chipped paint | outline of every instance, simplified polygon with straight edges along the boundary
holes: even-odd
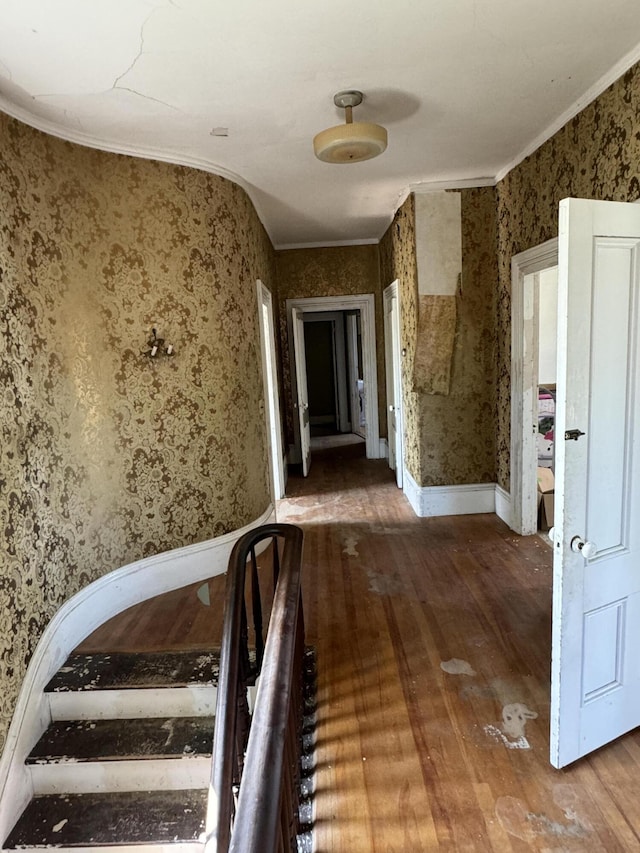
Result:
[[[350,533],[342,535],[342,542],[343,546],[342,553],[348,556],[355,557],[360,557],[359,553],[357,549],[360,539],[360,537]]]
[[[502,731],[500,728],[492,724],[484,725],[484,731],[489,737],[493,738],[496,742],[501,743],[508,749],[512,750],[517,749],[532,749],[527,739],[523,736],[513,740],[509,739]]]
[[[547,841],[553,843],[559,839],[584,839],[592,830],[590,823],[570,810],[564,810],[564,815],[566,822],[552,818],[547,815],[527,811],[522,801],[512,797],[500,797],[496,802],[495,810],[496,816],[501,825],[506,832],[529,844],[533,844],[540,840]],[[582,844],[580,849],[588,849]]]
[[[451,660],[440,662],[440,668],[445,672],[452,675],[464,675],[474,677],[476,673],[468,662],[462,659],[452,658]]]
[[[366,569],[367,575],[369,582],[369,591],[381,596],[406,596],[407,592],[407,585],[402,579],[384,574],[376,573],[375,571]]]
[[[484,725],[484,732],[495,741],[502,744],[509,749],[532,749],[525,733],[525,728],[528,721],[538,718],[538,714],[530,709],[524,703],[511,703],[503,706],[502,717],[502,722],[499,726],[494,724]]]
[[[53,826],[52,828],[52,832],[57,833],[61,831],[68,822],[68,821],[67,817],[58,823]]]

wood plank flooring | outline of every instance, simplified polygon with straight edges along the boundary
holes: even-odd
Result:
[[[305,530],[304,597],[307,639],[317,650],[318,694],[314,841],[316,853],[393,853],[403,851],[623,851],[640,850],[640,814],[636,792],[640,769],[640,734],[633,733],[563,771],[553,769],[548,762],[551,582],[551,549],[538,537],[517,537],[495,515],[417,519],[383,461],[366,461],[362,444],[315,451],[309,479],[290,475],[287,498],[279,503],[278,520],[299,524]],[[119,651],[201,647],[220,640],[215,615],[222,595],[222,578],[209,582],[213,607],[205,607],[196,596],[196,587],[159,597],[117,617],[82,644],[81,650]]]

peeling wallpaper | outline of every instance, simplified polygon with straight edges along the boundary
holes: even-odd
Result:
[[[378,248],[375,244],[358,246],[281,250],[276,253],[281,355],[282,353],[286,439],[288,444],[293,443],[291,380],[286,305],[288,299],[316,297],[332,297],[373,293],[375,298],[377,361],[380,435],[386,437],[386,391],[384,375],[384,348],[382,300],[378,264]]]
[[[529,157],[509,173],[497,186],[498,237],[497,348],[497,482],[509,491],[510,461],[511,281],[510,265],[512,256],[556,236],[558,232],[558,203],[565,197],[577,197],[619,201],[633,201],[640,196],[640,65],[636,65]]]
[[[271,245],[244,190],[226,180],[200,171],[95,151],[66,143],[0,115],[0,545],[0,747],[6,734],[23,674],[44,627],[60,604],[92,580],[133,560],[229,532],[259,516],[269,504],[265,427],[259,404],[262,394],[255,281],[259,276],[269,288],[274,286],[274,258]],[[151,359],[141,355],[153,323],[175,348],[176,357]]]
[[[407,349],[403,368],[403,385],[405,432],[405,466],[419,486],[430,486],[493,482],[495,477],[495,297],[497,280],[495,194],[492,188],[461,191],[462,239],[462,289],[457,298],[457,326],[451,368],[449,395],[420,393],[410,390],[416,346],[418,311],[418,290],[415,257],[415,216],[412,196],[405,202],[381,242],[381,277],[384,284],[399,278],[401,299],[401,346]]]
[[[461,191],[462,237],[462,288],[457,298],[458,316],[448,395],[421,395],[419,408],[422,469],[420,486],[432,486],[495,482],[495,295],[497,278],[495,224],[495,194],[492,187]]]

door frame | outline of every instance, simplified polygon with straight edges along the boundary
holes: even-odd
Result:
[[[399,488],[403,488],[404,478],[404,436],[403,413],[402,364],[400,338],[401,323],[400,318],[400,297],[399,280],[397,279],[383,290],[383,308],[385,343],[385,359],[387,398],[388,407],[391,405],[388,400],[393,399],[394,403],[395,428],[396,438],[395,447],[391,448],[391,441],[388,448],[390,468],[393,458],[397,484]],[[395,300],[395,308],[392,313],[392,305]],[[386,433],[389,437],[389,428]],[[387,311],[389,305],[389,318]]]
[[[348,365],[348,392],[351,432],[365,438],[366,432],[360,421],[360,396],[358,386],[360,366],[360,361],[358,353],[358,334],[357,330],[358,316],[355,312],[348,312],[344,315],[346,319],[346,345]]]
[[[348,401],[346,370],[346,357],[344,323],[344,316],[341,312],[333,312],[314,313],[304,318],[304,323],[319,322],[331,322],[333,339],[332,346],[333,367],[335,391],[336,425],[339,432],[345,433],[350,431],[350,409]]]
[[[262,406],[265,417],[267,437],[272,502],[275,507],[275,501],[284,497],[286,484],[282,435],[280,401],[279,396],[273,301],[271,293],[259,278],[256,282],[258,305],[258,319],[263,382],[263,399]],[[266,327],[264,320],[264,309],[268,317]]]
[[[365,388],[365,438],[367,458],[382,458],[385,452],[381,453],[379,431],[375,312],[375,294],[360,294],[350,296],[293,298],[286,300],[287,318],[291,357],[291,386],[293,403],[297,401],[297,385],[295,373],[295,360],[292,347],[293,337],[292,309],[297,308],[307,313],[360,310],[363,359],[363,377]],[[300,459],[300,443],[299,430],[294,428],[295,444],[291,455],[292,459]],[[294,416],[294,427],[297,420]]]
[[[535,432],[537,420],[537,328],[538,316],[537,295],[532,275],[558,265],[558,237],[513,256],[511,260],[511,420],[510,465],[511,528],[522,536],[537,533],[537,487],[536,466],[529,463],[534,457]]]

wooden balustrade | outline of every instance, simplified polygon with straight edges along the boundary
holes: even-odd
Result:
[[[300,751],[303,710],[303,688],[304,625],[301,594],[302,531],[294,525],[270,524],[255,529],[239,539],[230,556],[226,592],[208,816],[206,853],[272,853],[296,850]],[[255,549],[259,543],[270,537],[273,550],[274,588],[266,642],[263,637],[263,607]],[[251,612],[255,643],[255,664],[250,661],[245,595],[248,574],[251,582]],[[249,718],[246,689],[260,679],[253,717]]]

